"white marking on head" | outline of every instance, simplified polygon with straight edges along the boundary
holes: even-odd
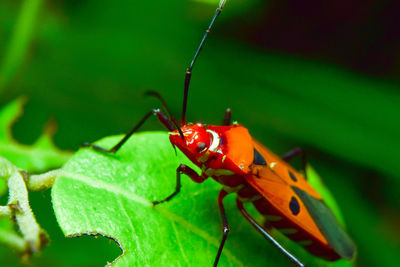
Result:
[[[210,130],[205,130],[210,133],[211,133],[213,138],[212,143],[209,147],[208,151],[216,152],[217,149],[219,145],[220,141],[219,135],[214,131]]]

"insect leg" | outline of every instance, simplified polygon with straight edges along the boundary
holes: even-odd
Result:
[[[232,112],[230,108],[227,108],[225,111],[223,123],[223,125],[228,126],[231,124],[231,114]]]
[[[191,77],[193,67],[196,60],[198,56],[204,45],[206,39],[211,31],[211,29],[222,10],[226,2],[226,0],[220,0],[219,6],[218,7],[201,41],[190,64],[191,65],[187,68],[185,76],[184,89],[183,105],[182,112],[182,118],[181,123],[182,125],[186,123],[186,117],[185,119],[187,102],[188,97],[188,93]]]
[[[236,199],[236,203],[238,208],[244,217],[267,239],[275,246],[280,250],[294,263],[298,266],[300,267],[304,267],[305,265],[289,252],[281,245],[261,226],[248,214],[244,207],[242,202],[238,199]]]
[[[300,155],[302,162],[302,168],[304,172],[305,176],[306,174],[306,163],[307,165],[306,157],[306,152],[302,149],[299,147],[298,147],[294,149],[289,151],[283,156],[282,157],[283,160],[288,161],[296,156],[298,156]]]
[[[173,193],[163,200],[157,201],[152,201],[153,205],[156,205],[170,200],[176,195],[180,192],[181,186],[181,174],[185,174],[191,178],[194,182],[199,183],[201,183],[207,178],[202,176],[198,175],[196,171],[186,165],[182,164],[177,168],[176,173],[176,185],[175,189]]]
[[[227,237],[229,232],[230,231],[228,222],[223,204],[223,201],[224,197],[229,193],[222,189],[219,194],[218,197],[218,202],[221,218],[222,218],[223,226],[222,231],[223,229],[223,236],[219,247],[218,252],[214,261],[214,262],[213,266],[216,267],[218,263],[223,248]]]
[[[137,131],[143,124],[152,114],[156,115],[161,123],[170,131],[176,130],[173,124],[169,121],[168,117],[164,114],[158,109],[154,109],[149,112],[140,120],[138,124],[133,127],[119,142],[110,149],[107,149],[91,143],[85,143],[80,147],[89,147],[97,151],[104,153],[113,153],[117,152],[122,145],[128,140],[131,135]]]

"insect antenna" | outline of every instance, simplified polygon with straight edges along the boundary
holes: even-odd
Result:
[[[186,120],[185,116],[186,116],[187,103],[189,87],[191,78],[192,70],[198,56],[204,45],[205,41],[207,38],[217,18],[220,14],[225,5],[226,1],[227,0],[221,0],[217,9],[200,43],[191,62],[189,67],[187,68],[185,77],[184,90],[183,102],[182,115],[181,125],[185,125],[186,124]]]
[[[184,136],[182,131],[177,122],[177,121],[170,111],[166,102],[164,99],[158,92],[149,90],[144,93],[144,95],[149,96],[153,96],[160,100],[160,101],[166,112],[169,120],[171,121],[178,131],[182,139],[184,139]]]
[[[155,97],[160,100],[160,101],[166,112],[168,116],[171,120],[171,121],[176,120],[175,118],[170,111],[166,102],[160,94],[161,93],[159,93],[155,91],[149,90],[144,93],[145,96],[151,96]]]

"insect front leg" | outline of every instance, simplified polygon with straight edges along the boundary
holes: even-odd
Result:
[[[89,147],[97,151],[104,153],[116,153],[123,144],[130,138],[132,134],[136,132],[153,113],[159,120],[169,131],[173,131],[175,129],[174,125],[170,122],[167,116],[158,109],[154,109],[149,112],[140,120],[138,124],[137,124],[115,145],[110,149],[107,149],[97,145],[90,143],[85,143],[80,147]]]
[[[243,202],[241,201],[237,198],[236,201],[237,206],[239,210],[242,214],[250,223],[254,227],[268,240],[275,246],[286,256],[294,263],[298,266],[300,267],[304,267],[305,265],[293,255],[288,251],[277,241],[261,226],[248,214],[243,205]]]
[[[228,191],[227,193],[224,189],[222,189],[219,194],[218,197],[218,204],[223,224],[223,228],[222,229],[223,233],[223,237],[220,244],[213,266],[216,267],[217,265],[224,246],[226,240],[229,232],[230,230],[223,203],[223,200],[226,195],[228,195]]]
[[[227,108],[225,111],[223,122],[223,125],[227,126],[231,125],[231,116],[232,112],[230,108]]]
[[[175,189],[173,193],[163,200],[157,201],[152,201],[153,205],[156,205],[165,202],[169,201],[180,192],[181,186],[181,174],[185,174],[191,178],[194,182],[198,183],[202,183],[207,177],[202,176],[198,175],[196,171],[186,165],[182,164],[177,168],[176,173],[176,185]]]
[[[306,163],[307,165],[306,156],[306,152],[302,149],[299,147],[298,147],[294,149],[289,151],[284,155],[282,157],[283,160],[288,161],[293,158],[297,156],[299,156],[301,157],[302,169],[304,171],[304,175],[306,175]]]

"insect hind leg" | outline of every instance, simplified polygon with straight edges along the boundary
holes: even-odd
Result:
[[[154,114],[159,120],[169,131],[173,131],[175,128],[173,124],[170,121],[167,116],[158,109],[154,109],[150,111],[139,121],[139,123],[134,126],[119,142],[110,149],[104,148],[100,146],[90,143],[85,143],[80,147],[88,147],[93,149],[102,153],[116,153],[120,148],[132,135],[134,133],[143,125],[152,114]]]
[[[223,203],[223,199],[229,194],[223,189],[222,189],[219,194],[218,197],[218,204],[220,212],[221,217],[222,219],[223,225],[222,229],[223,235],[218,251],[216,257],[214,261],[213,267],[215,267],[218,265],[219,259],[221,255],[225,242],[230,231],[230,230]]]
[[[242,214],[252,225],[257,230],[268,240],[275,246],[286,256],[294,263],[298,266],[300,267],[304,267],[305,265],[293,255],[288,251],[277,241],[268,233],[266,229],[265,229],[256,222],[247,212],[244,207],[242,202],[237,198],[236,201],[237,206],[239,210]]]

